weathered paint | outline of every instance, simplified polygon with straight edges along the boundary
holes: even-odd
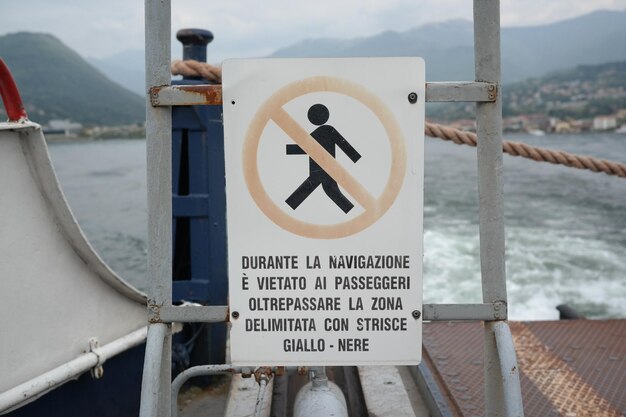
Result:
[[[152,106],[156,107],[161,106],[179,106],[202,105],[222,105],[222,90],[221,85],[210,85],[185,85],[163,86],[158,86],[150,88],[150,98]]]
[[[180,389],[186,381],[192,378],[200,376],[223,374],[234,374],[229,397],[229,401],[225,415],[230,416],[250,415],[254,411],[254,407],[250,410],[250,405],[255,403],[254,399],[257,398],[255,386],[259,380],[269,381],[267,388],[269,391],[264,397],[258,409],[262,411],[264,415],[268,415],[271,401],[272,380],[271,376],[273,372],[280,374],[284,373],[284,367],[263,367],[258,369],[253,374],[253,369],[249,367],[234,366],[227,364],[225,365],[210,365],[196,366],[188,369],[179,374],[172,382],[171,389],[172,404],[171,411],[171,417],[177,417],[177,400]],[[254,380],[250,377],[255,374]],[[240,391],[247,391],[243,393]]]
[[[368,367],[360,366],[358,369],[359,376],[368,413],[370,416],[383,417],[415,417],[416,415],[412,405],[408,390],[403,381],[397,366],[386,366]]]
[[[274,385],[274,379],[263,382],[266,384],[263,392],[261,392],[261,386],[254,378],[245,378],[241,375],[233,375],[229,391],[228,400],[224,413],[224,417],[248,417],[253,415],[258,416],[269,417],[271,410],[271,402]]]
[[[348,412],[347,407],[343,393],[339,387],[332,382],[328,381],[324,384],[317,383],[313,380],[302,387],[299,391],[295,399],[293,415],[295,417],[331,416],[340,417],[348,417]]]
[[[146,325],[145,296],[117,276],[100,258],[86,240],[67,204],[54,173],[40,126],[32,122],[0,124],[0,191],[3,195],[2,202],[0,253],[0,316],[13,318],[0,323],[0,392],[4,392],[79,357],[89,350],[89,338],[97,337],[102,347]]]

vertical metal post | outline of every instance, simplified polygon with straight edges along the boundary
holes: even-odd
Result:
[[[505,266],[504,217],[502,146],[502,113],[500,83],[501,79],[500,35],[500,0],[474,0],[475,80],[494,83],[498,86],[497,99],[494,103],[477,103],[478,167],[479,217],[481,271],[482,281],[483,303],[507,302]],[[485,396],[485,415],[491,417],[506,415],[505,393],[501,377],[502,364],[499,358],[495,334],[497,322],[485,322],[484,336],[485,346],[484,356]],[[516,394],[521,399],[521,392]]]
[[[501,378],[504,394],[504,399],[506,416],[523,417],[523,407],[519,374],[519,367],[516,358],[515,348],[513,338],[509,327],[506,322],[500,321],[493,324],[494,334],[498,350],[501,367]]]
[[[497,101],[477,103],[478,167],[479,216],[483,302],[488,303],[507,300],[506,290],[504,232],[504,214],[502,146],[502,116],[500,92],[498,91]],[[495,83],[499,90],[500,76],[500,39],[499,0],[474,0],[475,80]]]
[[[164,392],[166,393],[165,397],[170,397],[169,391],[165,391],[161,376],[164,367],[163,360],[163,356],[164,348],[168,339],[169,325],[158,323],[149,326],[146,344],[142,384],[141,397],[140,417],[149,417],[166,415],[162,412]],[[166,383],[165,387],[170,387]]]
[[[148,277],[150,284],[148,304],[157,308],[171,305],[172,295],[171,275],[172,271],[171,226],[172,213],[171,196],[171,109],[167,107],[152,107],[148,96],[146,113],[148,213]],[[170,409],[171,363],[171,326],[164,324],[149,324],[142,388],[142,400],[140,412],[141,417],[169,416]],[[170,0],[145,0],[146,88],[148,92],[152,86],[170,85],[171,29],[171,9]]]

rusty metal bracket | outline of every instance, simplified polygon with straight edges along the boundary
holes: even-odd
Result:
[[[256,381],[256,382],[260,384],[261,379],[266,379],[264,380],[268,381],[272,378],[273,374],[273,368],[271,367],[260,367],[255,370],[254,374]]]
[[[494,315],[494,320],[506,320],[508,317],[508,307],[506,302],[504,301],[495,301],[494,303],[493,301]]]
[[[194,85],[158,86],[150,88],[150,102],[153,107],[166,106],[179,106],[202,105],[222,105],[222,85],[210,84],[207,85]]]
[[[164,322],[161,319],[160,314],[162,306],[162,305],[157,304],[152,300],[149,299],[148,302],[147,306],[148,310],[148,321],[151,323],[160,323]]]

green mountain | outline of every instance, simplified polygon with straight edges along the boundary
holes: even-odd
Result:
[[[145,103],[143,98],[114,83],[55,37],[47,34],[21,32],[0,36],[0,56],[10,68],[17,84],[31,120],[44,124],[53,119],[67,119],[87,125],[119,125],[142,123],[145,119]],[[3,106],[0,110],[2,119],[6,118]]]
[[[575,18],[545,25],[522,27],[503,27],[501,33],[502,66],[503,82],[507,83],[544,75],[548,72],[584,64],[595,64],[626,60],[626,10],[620,11],[598,11]],[[428,24],[403,32],[387,31],[374,36],[351,39],[308,39],[276,51],[272,57],[339,57],[362,56],[422,56],[426,62],[427,81],[474,80],[473,23],[462,20],[453,20],[440,23]]]
[[[503,86],[503,117],[529,114],[540,114],[561,119],[584,119],[602,115],[610,115],[626,108],[626,61],[594,65],[580,65],[572,69],[552,72],[542,77],[532,78]],[[441,120],[449,120],[469,118],[474,118],[474,106],[466,103],[451,103],[430,109],[429,116]]]

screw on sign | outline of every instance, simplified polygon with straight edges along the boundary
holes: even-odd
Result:
[[[395,117],[383,102],[362,86],[341,78],[321,76],[308,78],[288,84],[273,95],[260,107],[253,119],[247,132],[243,152],[244,177],[249,191],[258,207],[275,223],[286,230],[301,236],[319,239],[336,239],[352,235],[369,227],[385,214],[392,205],[402,186],[406,170],[406,152],[404,138]],[[343,94],[356,100],[368,108],[380,121],[386,134],[391,151],[391,169],[383,191],[378,197],[374,196],[335,159],[335,145],[339,146],[355,164],[362,156],[334,127],[325,124],[328,119],[329,109],[321,103],[311,106],[308,116],[310,121],[319,127],[310,134],[284,110],[283,106],[295,98],[314,92],[329,92]],[[331,200],[347,214],[354,205],[339,189],[338,184],[364,209],[363,213],[349,220],[334,224],[313,224],[299,220],[284,210],[270,198],[260,179],[257,158],[260,139],[266,126],[272,120],[296,143],[287,147],[287,154],[306,154],[310,157],[309,176],[285,201],[294,211],[320,184]]]

